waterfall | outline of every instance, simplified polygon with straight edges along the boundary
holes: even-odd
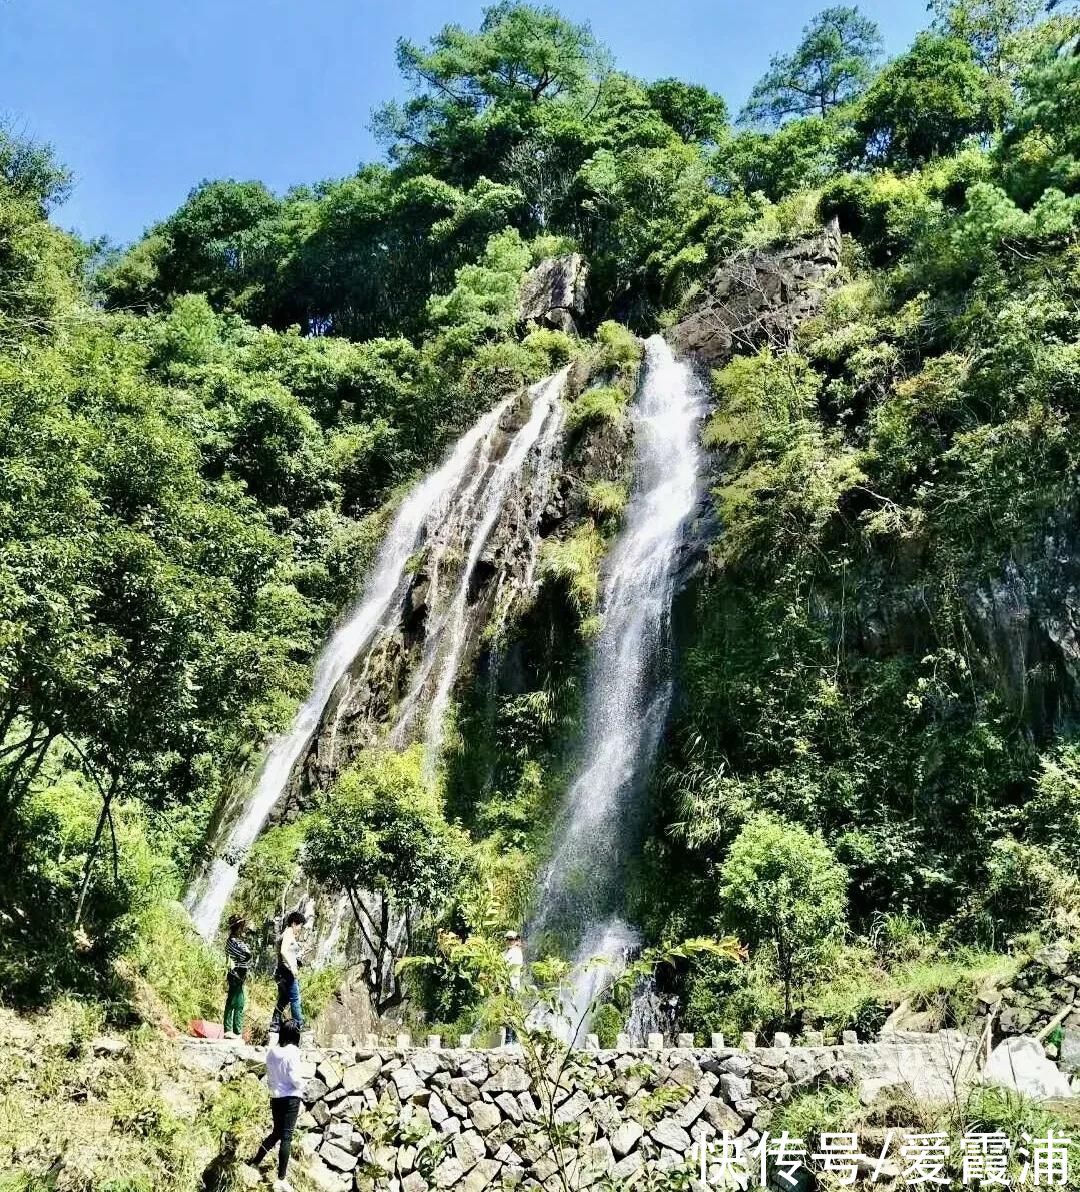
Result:
[[[290,727],[268,745],[254,786],[231,818],[226,811],[224,839],[206,873],[190,889],[187,902],[196,928],[206,939],[214,935],[237,881],[239,864],[262,830],[317,729],[333,690],[380,628],[397,618],[408,583],[407,564],[419,545],[424,527],[442,518],[464,479],[479,447],[489,442],[505,409],[505,402],[484,416],[459,440],[442,466],[422,481],[403,502],[385,539],[361,598],[333,630],[315,665],[311,691],[295,715]]]
[[[333,767],[338,730],[347,701],[350,672],[364,674],[373,652],[398,629],[405,598],[414,579],[410,563],[425,543],[430,609],[425,623],[423,656],[397,717],[394,744],[405,744],[413,713],[432,688],[422,725],[430,769],[441,745],[445,715],[473,625],[470,615],[479,564],[500,520],[516,501],[522,519],[540,517],[534,506],[547,500],[553,440],[561,423],[560,397],[566,370],[529,389],[527,417],[519,429],[508,432],[502,426],[516,399],[507,398],[477,422],[455,446],[444,463],[413,490],[400,507],[372,569],[361,598],[336,626],[316,662],[311,691],[287,730],[269,744],[252,788],[225,813],[214,860],[187,894],[194,925],[205,938],[214,936],[236,884],[241,861],[264,827],[317,734],[326,739]],[[439,608],[441,581],[447,571],[452,577],[454,597],[445,608]],[[326,712],[336,690],[343,697],[328,718]]]
[[[399,712],[393,739],[403,742],[426,691],[431,690],[423,720],[426,777],[432,778],[442,746],[447,709],[457,679],[469,630],[469,604],[477,569],[495,527],[502,518],[512,497],[523,498],[527,492],[535,508],[547,500],[553,442],[562,423],[560,396],[567,376],[565,369],[530,389],[531,407],[527,420],[514,436],[501,459],[491,467],[487,476],[477,478],[472,489],[476,507],[468,509],[471,521],[468,549],[451,601],[434,626],[428,628],[425,639],[424,659]],[[526,486],[523,465],[536,448],[538,459],[530,483]],[[496,602],[501,591],[501,581],[496,590]],[[534,508],[534,517],[539,520],[539,510]]]
[[[633,489],[623,526],[609,554],[604,572],[600,610],[603,624],[593,653],[587,690],[585,734],[580,764],[556,827],[554,847],[538,893],[538,904],[528,933],[534,950],[546,937],[577,949],[571,1000],[575,1023],[597,990],[597,968],[584,962],[597,957],[610,968],[619,966],[639,941],[637,933],[622,920],[627,865],[637,852],[642,793],[668,711],[672,686],[666,669],[670,613],[678,553],[686,523],[698,500],[700,461],[697,429],[706,404],[703,390],[689,366],[678,362],[661,336],[647,341],[644,379],[632,409],[636,451]]]

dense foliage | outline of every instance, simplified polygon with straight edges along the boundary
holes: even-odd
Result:
[[[1077,904],[1074,586],[1080,316],[1080,67],[1066,5],[1047,16],[1026,0],[941,0],[911,48],[882,64],[876,27],[853,7],[827,8],[768,69],[735,129],[719,95],[674,79],[645,82],[619,72],[591,32],[550,9],[505,1],[488,9],[477,32],[448,25],[425,46],[402,41],[397,58],[411,97],[375,114],[388,161],[279,196],[252,181],[209,180],[134,245],[103,258],[49,221],[70,182],[48,152],[0,131],[0,841],[10,861],[0,876],[0,984],[8,998],[47,998],[61,988],[98,986],[144,923],[135,958],[148,971],[145,925],[182,886],[212,814],[304,692],[311,658],[332,619],[355,592],[401,490],[493,399],[581,355],[598,379],[568,406],[568,435],[623,430],[639,346],[614,320],[650,332],[690,307],[711,268],[731,251],[793,237],[836,215],[847,238],[840,282],[794,344],[769,344],[718,369],[707,428],[719,532],[707,569],[680,608],[678,707],[654,786],[652,827],[636,893],[638,918],[658,941],[732,930],[752,947],[748,963],[688,959],[677,977],[694,1026],[756,1024],[798,1013],[859,1022],[865,1006],[826,1004],[816,972],[914,962],[920,948],[993,949],[1048,921],[1074,930]],[[304,825],[275,829],[249,857],[238,901],[255,916],[262,882],[278,898],[296,864],[353,896],[374,887],[402,913],[415,902],[464,933],[520,922],[579,722],[581,670],[596,620],[600,559],[629,495],[624,482],[603,477],[584,486],[579,524],[543,549],[541,598],[510,631],[520,686],[497,692],[484,676],[460,695],[442,790],[426,788],[410,754],[367,757]],[[520,277],[542,257],[574,249],[591,265],[584,343],[518,322]],[[464,1005],[456,991],[429,1010],[450,1016]]]

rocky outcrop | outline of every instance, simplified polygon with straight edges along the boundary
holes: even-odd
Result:
[[[523,323],[533,322],[541,326],[576,334],[577,328],[575,319],[583,314],[585,309],[587,266],[581,254],[574,252],[558,257],[544,259],[526,274],[522,281],[519,298],[519,320]]]
[[[800,1092],[827,1085],[857,1088],[867,1102],[882,1090],[905,1086],[920,1104],[952,1102],[976,1078],[976,1040],[953,1031],[927,1036],[897,1036],[888,1043],[806,1047],[629,1049],[577,1052],[556,1083],[554,1071],[537,1078],[525,1057],[515,1051],[412,1048],[308,1051],[303,1058],[308,1081],[304,1112],[298,1123],[296,1150],[306,1157],[309,1179],[327,1189],[399,1188],[404,1192],[423,1192],[430,1188],[480,1192],[489,1187],[558,1187],[560,1171],[575,1174],[569,1185],[583,1187],[596,1180],[628,1181],[637,1171],[688,1169],[699,1163],[700,1143],[730,1135],[748,1149],[768,1130],[774,1110]],[[192,1042],[183,1050],[188,1064],[224,1080],[262,1070],[264,1055],[259,1049]]]
[[[1039,737],[1075,721],[1080,693],[1080,543],[1076,531],[1076,508],[1059,510],[1036,541],[1014,549],[996,574],[967,590],[967,605],[973,636],[986,657],[999,690]]]
[[[834,220],[816,236],[810,237],[789,248],[776,251],[744,250],[725,261],[706,283],[705,296],[694,312],[670,329],[667,336],[677,352],[693,357],[706,366],[718,366],[740,352],[752,351],[764,344],[789,347],[799,326],[818,310],[840,260],[841,237],[838,223]]]

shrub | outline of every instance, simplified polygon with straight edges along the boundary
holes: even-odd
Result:
[[[540,573],[542,577],[562,583],[565,587],[575,608],[582,617],[587,616],[596,606],[599,594],[599,569],[604,550],[603,542],[595,525],[591,521],[578,527],[565,539],[548,539],[543,545],[540,558]]]
[[[846,908],[847,872],[838,864],[821,836],[770,815],[760,814],[751,819],[736,838],[720,873],[724,884],[721,893],[728,923],[753,945],[774,950],[777,970],[784,987],[785,1013],[791,1015],[793,986],[803,983],[826,946],[842,930]]]
[[[570,406],[567,413],[566,424],[568,431],[573,432],[588,426],[606,424],[619,425],[625,416],[626,396],[624,392],[615,386],[605,386],[585,390]]]
[[[598,349],[597,362],[599,368],[622,370],[636,368],[642,359],[644,348],[641,340],[621,324],[611,320],[601,323],[597,329],[595,338]]]
[[[624,1016],[615,1005],[609,1002],[598,1007],[592,1016],[591,1029],[598,1037],[600,1047],[606,1049],[613,1048],[616,1043],[618,1033],[624,1028]]]
[[[606,480],[598,480],[589,485],[586,491],[586,501],[590,511],[599,518],[616,519],[624,510],[629,500],[629,489],[624,483]]]

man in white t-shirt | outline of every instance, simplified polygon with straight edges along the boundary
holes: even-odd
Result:
[[[276,1145],[279,1149],[277,1168],[277,1180],[273,1183],[274,1192],[294,1192],[293,1186],[286,1180],[296,1123],[302,1109],[305,1089],[300,1048],[300,1029],[294,1021],[281,1022],[278,1040],[267,1050],[266,1069],[273,1129],[260,1145],[250,1164],[258,1169]]]

